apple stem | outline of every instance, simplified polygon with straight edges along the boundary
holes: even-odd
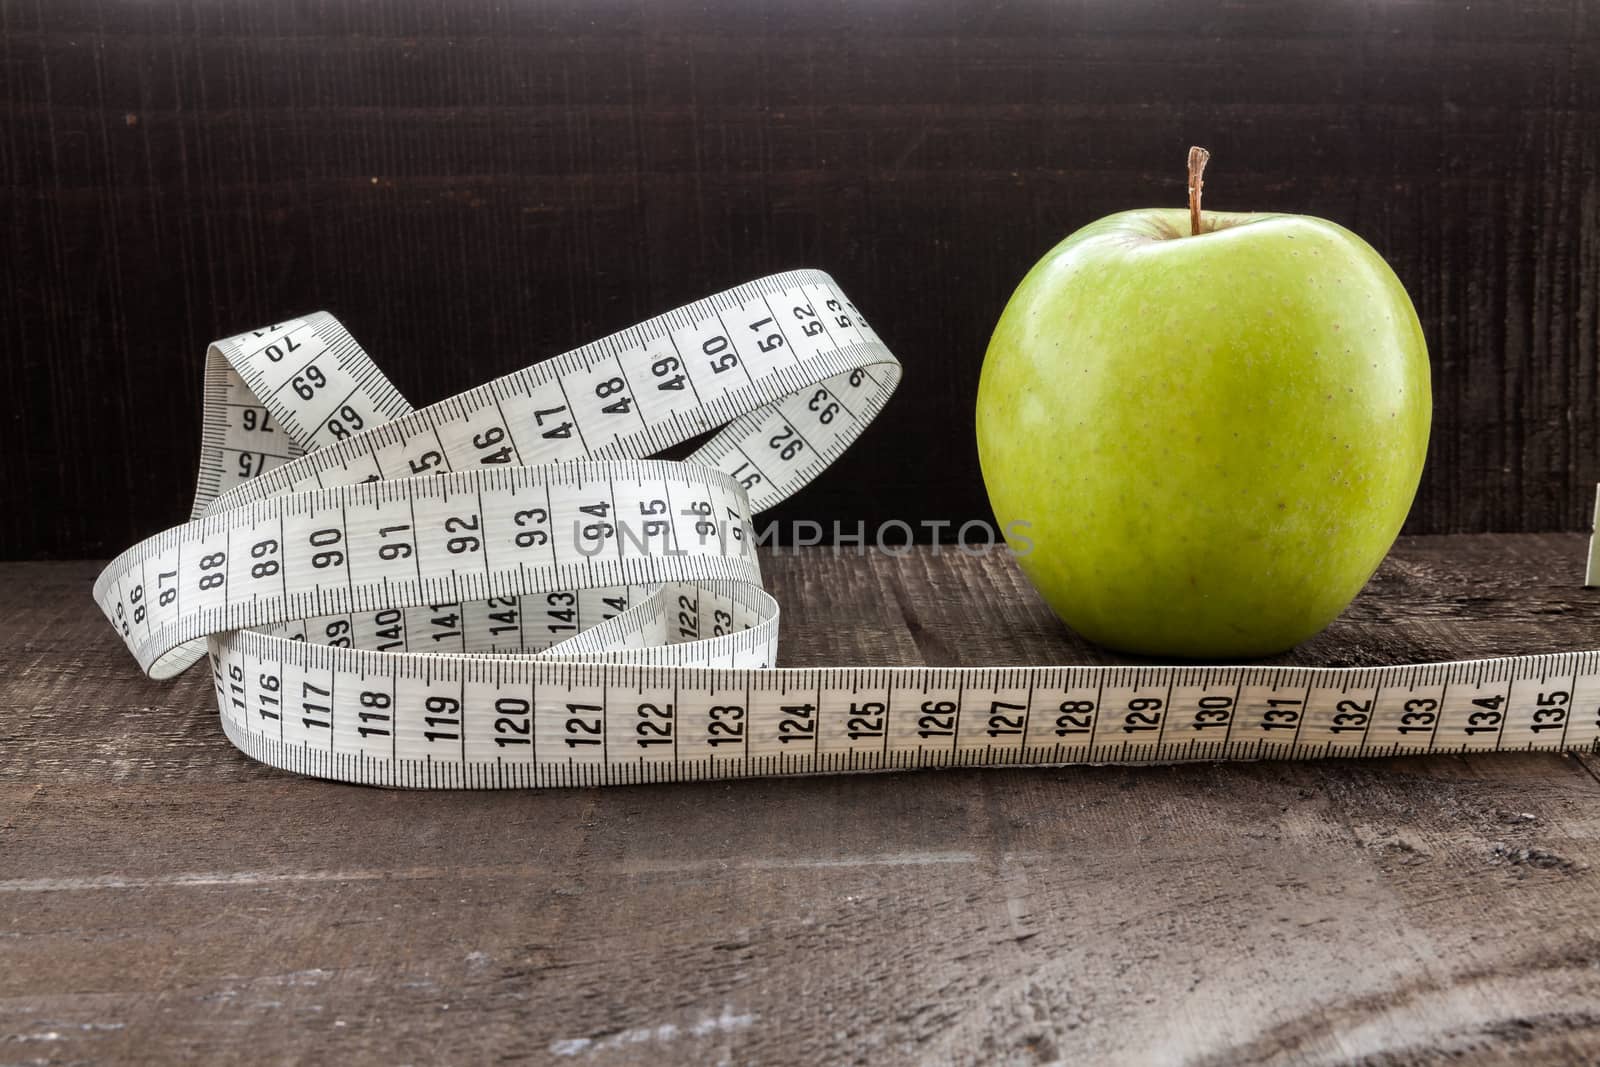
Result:
[[[1203,187],[1203,172],[1211,154],[1202,147],[1194,146],[1189,149],[1187,164],[1188,168],[1188,190],[1191,230],[1191,235],[1198,235],[1202,232],[1201,199]]]

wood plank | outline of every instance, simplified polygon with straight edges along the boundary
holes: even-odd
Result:
[[[86,596],[94,564],[0,565],[0,774],[0,1062],[475,1061],[508,1054],[559,1063],[1240,1062],[1575,1062],[1600,1056],[1600,938],[1593,932],[1594,866],[1600,859],[1600,780],[1582,760],[1543,756],[948,772],[504,794],[402,793],[303,780],[249,763],[221,737],[203,678],[156,684],[140,678]],[[784,663],[1103,662],[1052,618],[1007,560],[919,550],[907,556],[769,555],[769,584],[786,608]],[[1530,652],[1590,645],[1597,596],[1580,588],[1581,536],[1406,539],[1347,617],[1288,661],[1394,662],[1399,657]]]

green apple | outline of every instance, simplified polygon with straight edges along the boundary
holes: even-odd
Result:
[[[1424,464],[1431,416],[1429,363],[1422,330],[1403,286],[1378,253],[1356,235],[1330,221],[1293,215],[1199,212],[1197,175],[1190,210],[1133,210],[1094,222],[1059,243],[1027,274],[1005,308],[987,351],[978,392],[976,427],[980,461],[993,510],[1031,582],[1065,623],[1095,643],[1132,653],[1197,659],[1250,658],[1285,650],[1321,630],[1349,604],[1387,554],[1410,508]]]

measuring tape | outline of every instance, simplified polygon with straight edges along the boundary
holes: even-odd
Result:
[[[1284,758],[1510,750],[1596,750],[1600,742],[1600,652],[1377,668],[1145,667],[775,669],[779,606],[762,588],[751,517],[809,483],[860,434],[892,395],[902,368],[828,275],[799,270],[739,286],[421,410],[413,410],[337,320],[322,312],[214,343],[207,352],[203,451],[193,519],[123,552],[97,579],[95,598],[150,676],[169,678],[208,654],[225,733],[252,758],[312,776],[396,787],[501,787],[584,785],[928,767]],[[683,463],[644,458],[716,429]]]

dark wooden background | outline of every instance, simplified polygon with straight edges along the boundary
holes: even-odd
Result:
[[[1054,3],[756,3],[286,2],[0,1],[1,390],[0,556],[102,556],[185,516],[196,454],[201,357],[208,339],[321,306],[342,317],[414,402],[428,402],[748,277],[801,264],[831,270],[907,364],[907,384],[867,443],[782,512],[827,521],[986,517],[969,420],[987,334],[1016,280],[1056,239],[1108,211],[1182,200],[1182,155],[1192,141],[1214,150],[1207,202],[1217,208],[1306,211],[1352,226],[1388,257],[1416,300],[1434,356],[1436,418],[1431,463],[1409,528],[1414,532],[1584,529],[1599,467],[1596,366],[1600,328],[1600,5],[1581,0]]]

